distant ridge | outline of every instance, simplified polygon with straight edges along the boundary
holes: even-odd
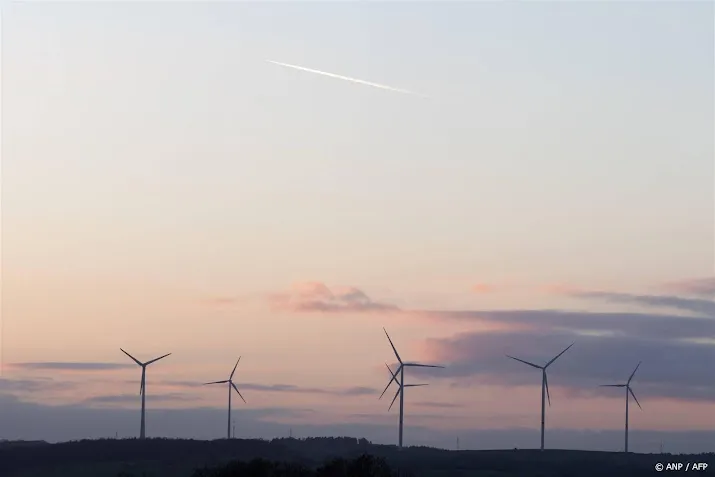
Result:
[[[280,438],[271,440],[249,439],[222,439],[212,441],[152,438],[144,440],[138,438],[86,440],[52,444],[41,441],[17,441],[0,443],[0,476],[8,477],[33,475],[71,477],[90,475],[94,477],[115,477],[122,472],[140,476],[144,472],[155,477],[192,477],[196,469],[214,465],[222,465],[231,460],[250,461],[254,459],[298,463],[310,467],[316,467],[333,458],[353,459],[365,453],[384,460],[392,467],[410,472],[416,477],[448,476],[453,477],[471,477],[483,475],[498,475],[502,477],[534,477],[538,475],[558,476],[575,475],[582,477],[628,477],[653,476],[655,463],[668,461],[662,454],[646,454],[568,450],[466,450],[454,451],[425,447],[405,447],[400,453],[397,446],[372,444],[368,440],[351,437],[309,437],[305,438]],[[714,453],[689,456],[682,455],[670,460],[697,462],[713,462]]]
[[[4,449],[8,448],[17,447],[31,447],[43,445],[50,445],[49,443],[43,440],[14,440],[0,439],[0,448]]]

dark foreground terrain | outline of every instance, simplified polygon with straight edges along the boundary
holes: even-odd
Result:
[[[655,464],[704,462],[710,465],[705,471],[696,471],[694,475],[715,475],[715,454],[687,455],[647,454],[629,454],[601,452],[550,450],[452,451],[421,447],[409,447],[400,452],[395,446],[375,445],[363,439],[347,438],[323,438],[289,439],[268,440],[230,440],[200,441],[171,439],[154,439],[90,440],[53,444],[40,442],[24,443],[0,442],[0,476],[10,477],[390,477],[399,475],[405,477],[635,477],[656,475]],[[684,473],[685,467],[679,472],[665,470],[668,475]]]

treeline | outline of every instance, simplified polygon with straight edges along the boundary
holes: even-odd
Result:
[[[440,477],[560,477],[653,477],[656,462],[707,462],[715,470],[715,456],[703,454],[696,456],[678,456],[555,450],[450,451],[425,447],[409,447],[400,451],[394,446],[373,444],[366,440],[347,437],[317,437],[304,439],[284,438],[271,440],[251,439],[225,439],[210,441],[175,439],[115,439],[87,440],[54,444],[23,444],[0,445],[0,477],[13,477],[17,475],[37,477],[116,477],[121,471],[126,476],[166,477],[277,476],[393,476]]]
[[[412,477],[412,474],[404,472],[399,473],[390,468],[385,459],[364,454],[354,459],[334,458],[316,469],[296,463],[282,462],[273,462],[262,459],[255,459],[249,462],[234,461],[224,466],[196,470],[191,477],[398,477]]]
[[[276,461],[295,462],[309,467],[318,465],[333,457],[353,458],[363,453],[371,453],[376,446],[365,439],[346,437],[318,437],[305,439],[283,438],[270,440],[258,439],[222,439],[211,441],[157,438],[143,440],[135,439],[104,439],[73,441],[55,444],[33,445],[0,445],[0,476],[7,476],[22,469],[57,468],[66,468],[71,466],[110,463],[137,463],[156,462],[169,466],[177,463],[183,463],[193,469],[200,466],[212,465],[233,460],[248,462],[257,459]]]

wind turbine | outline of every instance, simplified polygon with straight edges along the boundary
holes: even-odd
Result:
[[[240,361],[241,357],[239,357],[228,380],[224,380],[220,381],[205,383],[204,385],[220,384],[228,384],[228,426],[227,439],[231,439],[231,415],[232,393],[232,389],[236,391],[245,404],[245,400],[238,389],[233,382],[232,379],[235,373],[237,367]]]
[[[601,385],[601,387],[612,387],[625,388],[626,401],[625,424],[625,453],[628,453],[628,443],[629,421],[629,394],[633,397],[639,408],[642,410],[642,408],[630,386],[630,383],[634,376],[641,363],[640,361],[634,370],[625,384],[615,384]]]
[[[390,381],[383,392],[380,397],[381,398],[387,390],[394,380],[398,386],[398,390],[393,399],[393,404],[399,394],[400,400],[399,429],[399,449],[402,449],[403,445],[403,433],[404,411],[404,387],[410,387],[423,386],[426,384],[404,385],[404,368],[410,367],[445,368],[442,366],[411,363],[403,363],[399,355],[386,330],[383,328],[385,333],[399,363],[398,369],[393,374],[392,369],[388,367],[392,376]],[[390,408],[393,407],[391,403]]]
[[[547,376],[547,368],[576,343],[573,343],[566,348],[543,366],[540,366],[530,362],[508,355],[507,357],[541,370],[542,372],[542,381],[541,404],[541,445],[540,449],[544,451],[545,416],[546,400],[548,398],[549,407],[551,404]]]
[[[151,360],[145,363],[141,362],[124,350],[120,348],[120,350],[134,361],[138,365],[142,368],[141,382],[140,386],[141,404],[141,418],[140,435],[140,439],[145,439],[145,408],[146,386],[146,367],[151,364],[172,354],[170,353]]]

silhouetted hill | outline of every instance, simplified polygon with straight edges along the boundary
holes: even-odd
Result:
[[[364,454],[354,459],[335,458],[329,461],[315,469],[297,463],[273,462],[261,459],[257,459],[250,462],[232,462],[226,465],[212,469],[205,469],[197,470],[192,477],[398,477],[397,472],[391,469],[385,459]]]
[[[50,445],[45,441],[41,440],[37,441],[27,441],[19,440],[21,441],[13,440],[0,440],[0,449],[5,449],[13,447],[31,447],[45,445]]]
[[[272,465],[272,472],[254,474],[263,477],[287,475],[361,477],[365,474],[347,473],[348,461],[335,461],[339,458],[356,460],[365,453],[391,469],[419,477],[600,477],[604,475],[629,477],[652,476],[656,462],[705,462],[712,465],[704,474],[715,472],[715,454],[689,455],[632,454],[580,451],[549,450],[542,452],[534,450],[454,451],[423,447],[409,447],[400,452],[395,446],[375,445],[364,439],[328,438],[284,439],[271,440],[243,439],[204,441],[173,439],[121,439],[87,440],[54,444],[0,444],[0,475],[4,477],[115,477],[119,476],[172,477],[228,477],[232,476],[253,477],[240,463],[228,464],[233,461],[253,462],[253,466]],[[332,462],[332,473],[315,474],[327,462]],[[263,459],[264,464],[256,464],[254,459]],[[291,470],[294,474],[276,473]]]

